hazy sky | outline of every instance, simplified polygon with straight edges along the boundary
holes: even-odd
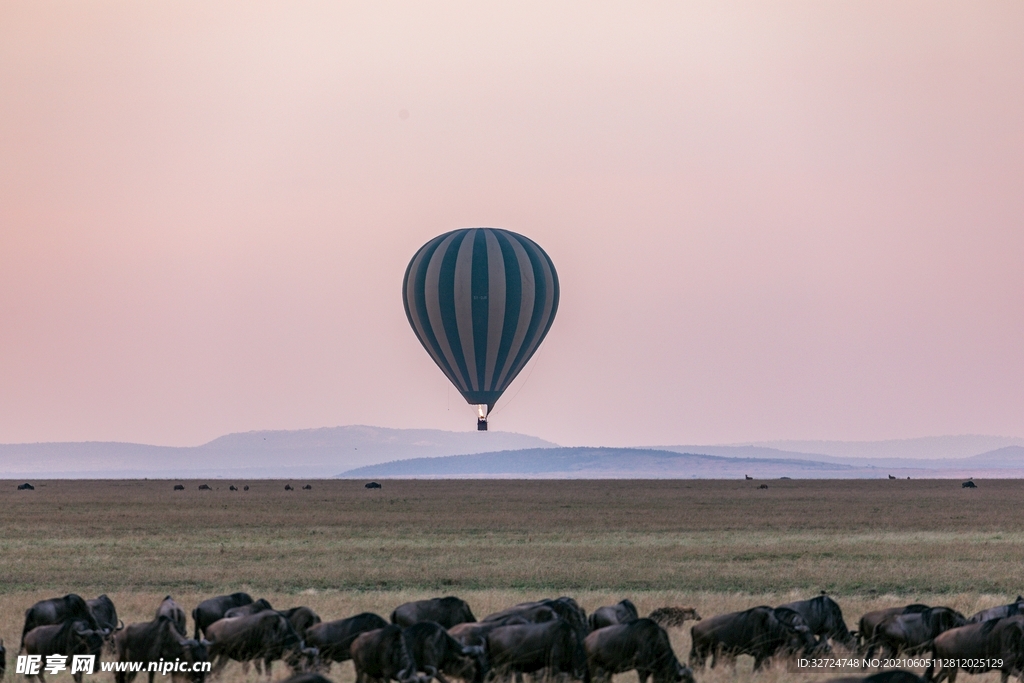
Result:
[[[123,440],[190,446],[230,431],[351,424],[472,430],[475,416],[418,344],[404,316],[400,287],[407,261],[428,238],[456,227],[486,225],[522,232],[544,246],[558,268],[563,298],[543,348],[494,410],[492,428],[530,433],[568,445],[632,445],[788,438],[869,439],[957,433],[1024,434],[1024,2],[599,3],[595,2],[51,2],[6,0],[0,4],[0,441]]]

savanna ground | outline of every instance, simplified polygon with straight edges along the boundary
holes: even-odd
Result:
[[[197,491],[198,481],[185,481],[186,491],[172,491],[174,481],[45,481],[33,491],[15,491],[15,482],[0,482],[0,634],[14,656],[25,609],[37,600],[74,591],[88,598],[104,592],[113,598],[125,623],[150,619],[162,596],[172,594],[189,612],[202,598],[243,589],[282,608],[306,603],[328,621],[368,610],[387,616],[401,601],[454,593],[469,601],[478,618],[516,602],[565,594],[574,596],[588,611],[629,596],[644,613],[664,605],[695,606],[703,616],[813,596],[824,589],[837,599],[851,628],[863,611],[915,601],[949,605],[965,613],[1013,599],[1024,587],[1024,481],[979,481],[975,491],[948,480],[769,481],[765,491],[758,481],[385,481],[382,490],[366,490],[361,481],[310,481],[314,489],[284,491],[285,481],[215,481],[212,491]],[[824,680],[830,675],[777,668],[754,675],[749,658],[741,658],[737,668],[697,672],[698,682]],[[689,646],[689,625],[671,631],[675,652],[685,661]],[[222,677],[224,683],[255,681],[256,675],[231,664]],[[333,666],[330,678],[345,683],[354,679],[351,663]],[[231,482],[251,490],[229,492]],[[279,663],[274,678],[284,678],[286,671]],[[993,673],[971,681],[996,680]],[[636,680],[627,673],[617,683]]]

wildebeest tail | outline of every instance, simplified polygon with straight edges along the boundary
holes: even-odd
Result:
[[[200,633],[199,623],[198,616],[198,608],[192,610],[192,617],[194,621],[195,626],[194,633],[194,639],[199,641]]]
[[[664,628],[678,627],[683,626],[687,618],[692,619],[692,610],[673,606],[666,606],[654,610],[650,614],[648,618],[654,621]]]

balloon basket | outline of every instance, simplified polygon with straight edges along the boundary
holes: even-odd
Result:
[[[478,431],[487,431],[488,427],[487,422],[487,417],[479,417],[478,420],[477,427]]]

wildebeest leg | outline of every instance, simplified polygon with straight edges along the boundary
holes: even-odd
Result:
[[[639,681],[639,683],[647,683],[648,678],[652,672],[644,670],[637,669],[637,673]]]
[[[266,658],[263,660],[266,676],[269,681],[271,678],[271,672],[272,664],[273,660],[269,658]]]

